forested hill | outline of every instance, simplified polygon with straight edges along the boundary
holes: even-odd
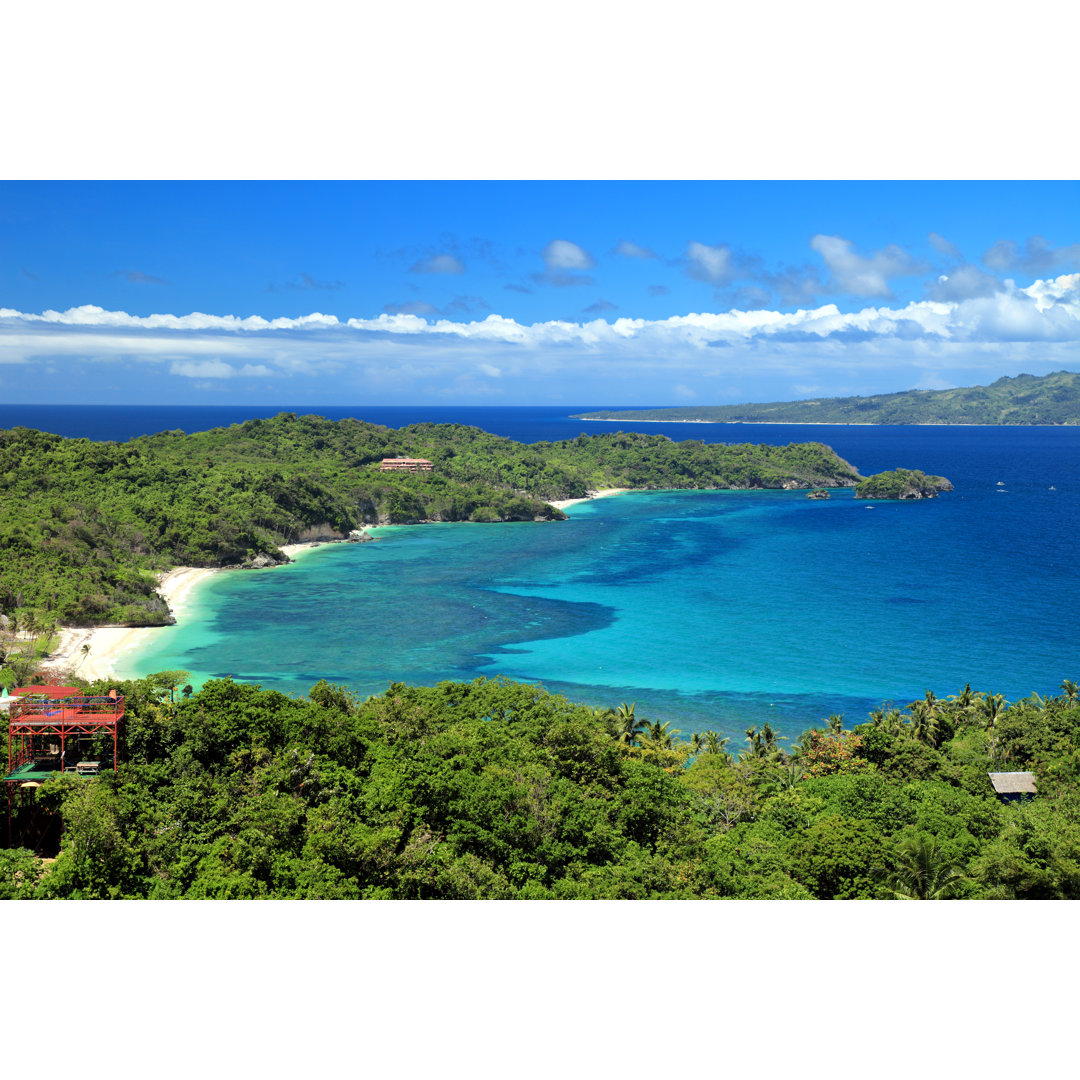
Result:
[[[393,683],[385,694],[362,702],[342,688],[319,682],[306,700],[225,680],[212,680],[192,696],[172,702],[175,671],[119,684],[127,706],[120,771],[90,778],[58,773],[33,794],[38,810],[57,814],[63,827],[58,858],[46,865],[27,848],[0,849],[0,898],[630,899],[634,898],[847,899],[1080,899],[1080,707],[1076,683],[1063,681],[1059,697],[1033,695],[1010,705],[1000,695],[964,689],[949,699],[928,693],[902,710],[882,706],[861,721],[835,714],[789,742],[765,725],[730,740],[713,731],[686,741],[665,722],[637,715],[633,705],[594,711],[534,686],[493,679],[416,688]],[[1009,805],[998,800],[987,774],[1000,772],[1032,774],[1037,792]],[[16,803],[13,839],[19,844],[22,816]],[[99,694],[119,685],[101,681],[88,689]]]
[[[677,422],[695,421],[725,423],[814,423],[899,425],[903,424],[1062,425],[1080,424],[1080,374],[1062,371],[1042,376],[1022,375],[1001,378],[989,385],[936,391],[918,390],[863,397],[823,398],[789,402],[756,403],[722,406],[688,406],[669,408],[596,411],[575,416],[579,419],[647,420]]]
[[[820,442],[782,446],[677,444],[663,436],[611,433],[552,443],[521,444],[462,425],[419,424],[397,430],[362,422],[285,414],[200,433],[167,432],[116,444],[69,439],[24,428],[0,431],[0,613],[72,625],[103,624],[158,625],[171,619],[164,603],[154,591],[156,572],[173,565],[220,566],[283,560],[278,545],[319,534],[343,536],[364,523],[534,521],[564,518],[544,500],[579,497],[596,488],[800,488],[854,485],[860,478],[855,469]],[[388,473],[378,470],[381,459],[400,455],[426,458],[435,465],[430,473]]]

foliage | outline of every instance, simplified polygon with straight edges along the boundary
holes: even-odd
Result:
[[[873,475],[857,484],[855,490],[855,499],[883,499],[900,500],[933,498],[941,491],[952,491],[954,486],[947,480],[939,476],[929,476],[919,470],[899,468]]]
[[[947,699],[929,695],[901,710],[883,707],[847,732],[839,715],[787,745],[768,725],[747,729],[746,749],[733,759],[717,732],[682,740],[667,722],[642,718],[632,703],[595,711],[538,688],[500,679],[417,687],[396,684],[368,700],[321,680],[304,700],[221,679],[188,696],[174,694],[184,672],[165,672],[119,685],[128,702],[122,769],[96,778],[58,775],[37,790],[39,808],[60,815],[64,830],[59,856],[47,867],[22,848],[0,853],[0,897],[151,898],[807,898],[1080,898],[1080,704],[1068,693],[1007,703],[969,689]],[[1002,754],[1036,774],[1039,795],[1020,804],[1001,804],[986,778]],[[998,740],[995,750],[986,732],[989,700]]]
[[[859,474],[830,449],[816,442],[786,446],[709,445],[692,440],[677,444],[663,436],[616,433],[527,446],[462,425],[417,424],[397,430],[363,422],[286,414],[199,433],[165,432],[120,443],[70,439],[20,427],[0,432],[0,612],[22,623],[81,625],[159,625],[172,621],[165,602],[155,591],[156,574],[172,565],[215,567],[283,560],[278,546],[314,535],[343,536],[361,524],[559,520],[566,517],[545,500],[580,497],[592,488],[770,488],[856,483]],[[381,473],[381,459],[399,455],[428,458],[435,468],[429,473]]]

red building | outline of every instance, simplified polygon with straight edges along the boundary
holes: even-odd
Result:
[[[0,708],[7,712],[8,742],[8,767],[3,779],[7,791],[9,845],[13,837],[13,820],[25,827],[15,828],[22,843],[32,847],[39,838],[29,826],[37,819],[33,806],[34,792],[41,782],[62,771],[89,778],[117,767],[119,725],[125,710],[124,697],[115,690],[100,696],[88,696],[80,688],[51,685],[35,685],[17,689],[11,696],[0,699]]]

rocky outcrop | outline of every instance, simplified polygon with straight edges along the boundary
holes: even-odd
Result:
[[[807,493],[806,499],[815,500],[826,500],[830,499],[830,495],[829,491],[823,488],[816,488]]]
[[[284,553],[278,552],[273,554],[265,553],[261,553],[248,560],[241,564],[241,568],[248,569],[257,569],[271,567],[281,565],[290,561]]]

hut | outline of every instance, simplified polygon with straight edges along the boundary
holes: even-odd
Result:
[[[1003,802],[1019,802],[1026,798],[1034,796],[1037,792],[1034,772],[1005,772],[1003,773],[987,773],[999,799]]]

